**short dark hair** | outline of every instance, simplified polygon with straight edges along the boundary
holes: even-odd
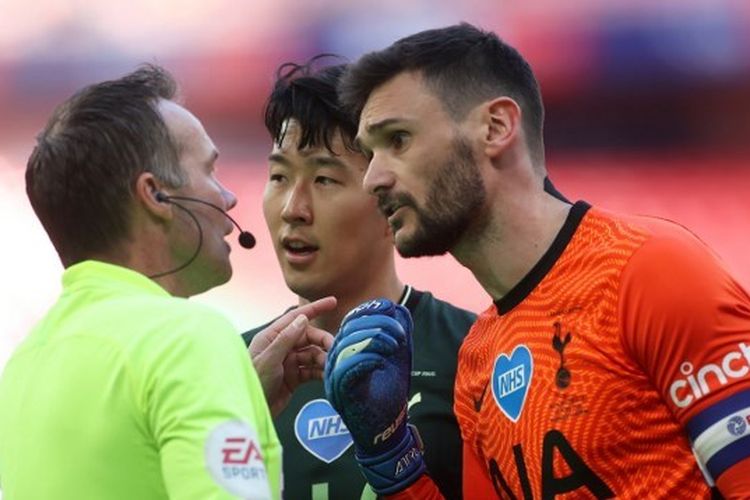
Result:
[[[187,181],[179,165],[179,152],[157,107],[159,99],[173,100],[177,89],[175,81],[167,71],[155,65],[146,65],[119,79],[102,82],[82,89],[56,108],[46,126],[37,138],[37,144],[28,161],[26,172],[26,191],[34,211],[47,232],[65,267],[110,251],[129,234],[131,222],[128,217],[128,208],[133,196],[136,178],[143,172],[151,172],[169,187],[178,187]]]
[[[350,65],[339,86],[340,103],[358,119],[370,94],[378,87],[403,72],[418,72],[424,79],[426,84],[441,99],[446,110],[454,120],[461,120],[470,109],[481,102],[504,94],[514,99],[522,109],[524,129],[532,156],[543,161],[543,130],[544,110],[539,86],[530,66],[518,51],[501,40],[494,33],[481,30],[467,23],[462,23],[444,28],[428,30],[400,39],[385,49],[365,54],[357,62]]]
[[[318,67],[321,60],[329,58],[342,59],[334,54],[322,54],[312,58],[303,64],[288,62],[278,68],[273,89],[265,105],[264,114],[265,125],[273,140],[278,144],[283,141],[287,119],[295,119],[301,128],[297,148],[325,146],[331,152],[335,132],[340,133],[345,147],[353,151],[357,150],[353,142],[357,132],[357,121],[339,105],[337,91],[339,80],[346,70],[347,64],[340,64]]]

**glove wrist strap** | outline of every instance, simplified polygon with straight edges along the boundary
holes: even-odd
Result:
[[[359,451],[355,452],[355,457],[363,474],[375,493],[382,495],[393,494],[406,488],[415,482],[426,470],[423,457],[423,444],[420,436],[415,426],[408,424],[404,436],[394,448],[377,456],[360,455]]]

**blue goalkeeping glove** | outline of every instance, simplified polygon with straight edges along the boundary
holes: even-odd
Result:
[[[422,443],[416,428],[408,424],[407,406],[412,366],[412,318],[407,309],[386,299],[377,299],[365,303],[350,311],[344,319],[331,349],[328,354],[324,377],[326,396],[345,423],[353,439],[356,459],[364,475],[376,494],[385,495],[401,491],[413,483],[426,471],[422,453]]]

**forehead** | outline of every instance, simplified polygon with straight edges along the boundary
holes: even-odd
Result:
[[[180,154],[198,154],[212,152],[216,149],[215,146],[205,130],[200,120],[185,108],[172,101],[161,99],[158,104],[158,109],[170,134],[174,140]]]
[[[360,116],[359,133],[361,138],[373,133],[378,126],[385,122],[400,121],[418,122],[424,119],[429,115],[431,120],[438,118],[437,113],[447,119],[448,117],[439,98],[435,94],[425,83],[423,78],[418,72],[404,72],[399,74],[373,90],[367,100]]]
[[[308,163],[314,166],[336,166],[336,164],[364,172],[367,165],[365,157],[360,153],[352,151],[345,146],[342,136],[337,132],[332,135],[331,146],[331,151],[324,145],[310,146],[300,149],[299,142],[302,131],[298,122],[294,119],[289,119],[283,124],[281,136],[281,142],[274,141],[270,157],[272,161],[282,158],[292,164],[299,162]],[[330,162],[320,162],[321,159],[333,160]]]

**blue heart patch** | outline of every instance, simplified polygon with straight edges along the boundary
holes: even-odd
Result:
[[[301,408],[296,417],[294,427],[296,436],[301,445],[310,453],[318,459],[327,463],[331,463],[342,455],[353,443],[351,436],[343,421],[327,400],[323,399],[316,399],[308,402]]]
[[[522,344],[515,347],[510,357],[503,353],[498,356],[494,365],[491,384],[494,398],[501,411],[513,422],[517,422],[521,414],[531,382],[533,373],[533,359],[530,351],[527,346]]]

